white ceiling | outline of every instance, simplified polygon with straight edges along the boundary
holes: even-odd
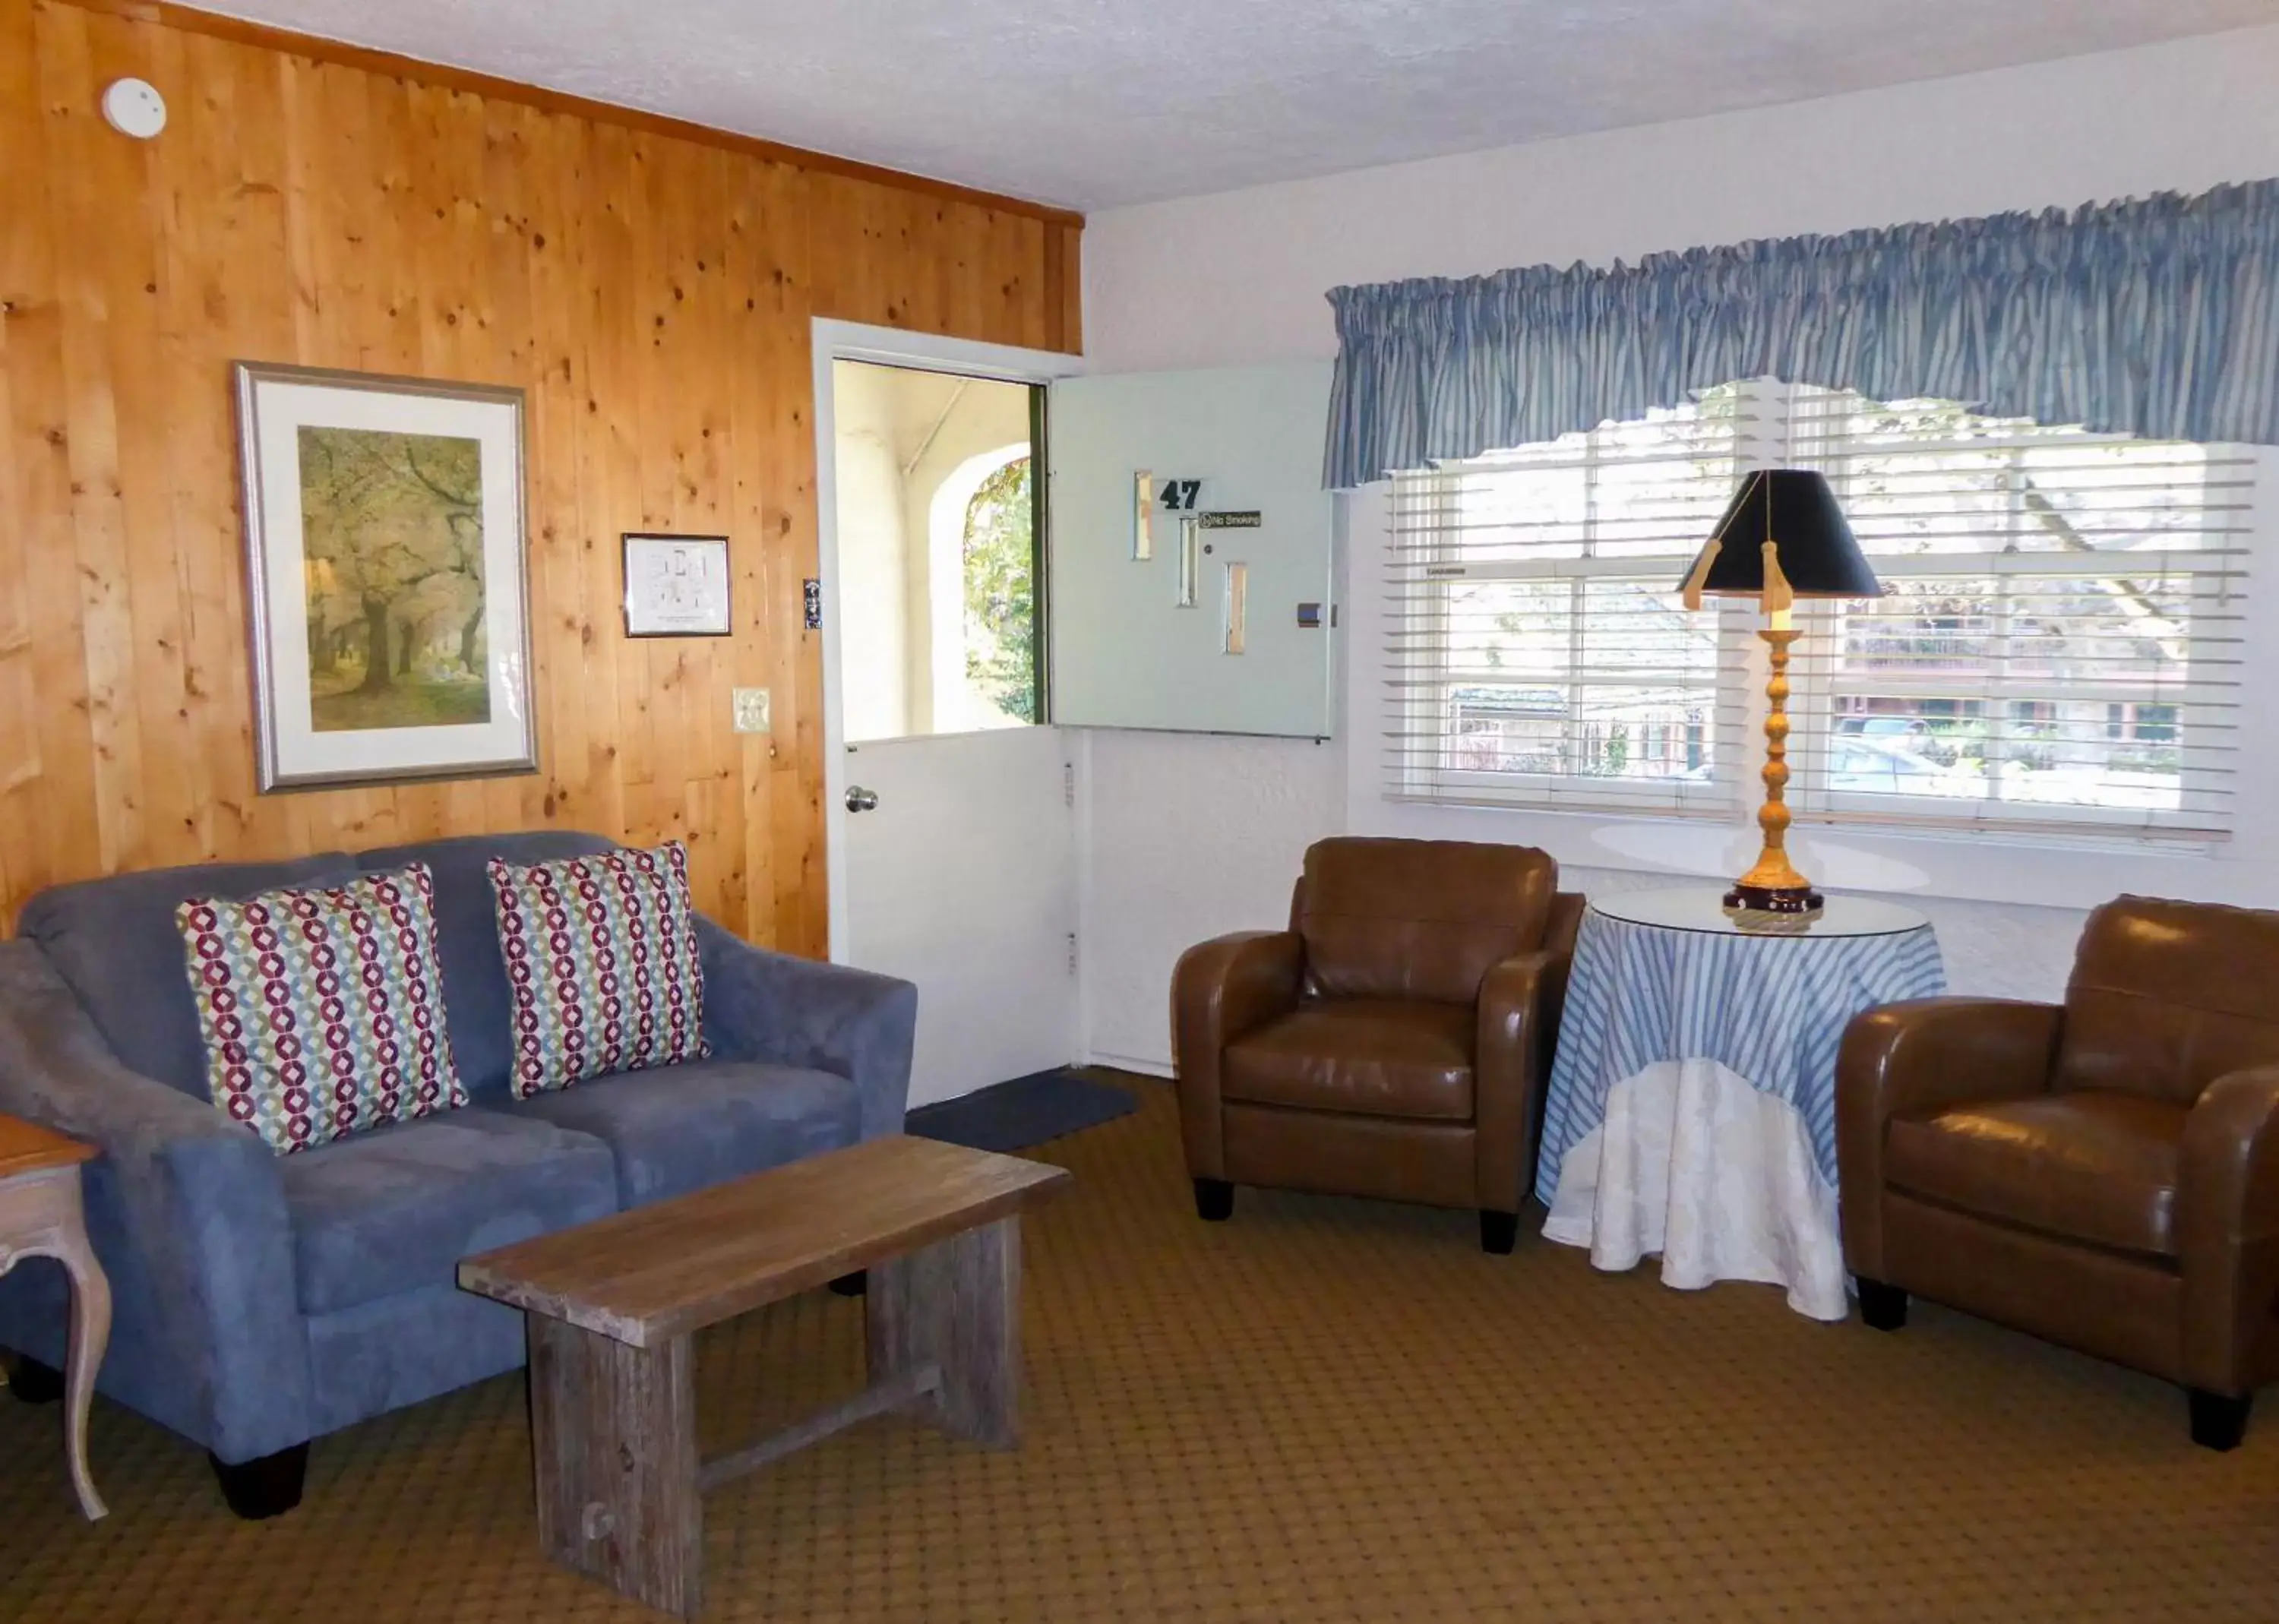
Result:
[[[2279,21],[2279,0],[193,0],[215,10],[1017,195],[1088,210],[1782,102]]]

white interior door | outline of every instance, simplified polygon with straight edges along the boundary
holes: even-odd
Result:
[[[1075,370],[1074,358],[818,320],[815,325],[827,844],[833,959],[915,982],[920,1000],[909,1103],[918,1107],[1071,1061],[1081,1043],[1074,956],[1078,884],[1067,736],[1034,718],[1010,642],[989,629],[1002,572],[967,590],[976,556],[975,503],[1013,509],[1005,481],[1024,465],[1043,479],[1028,414],[1028,387]]]
[[[1078,1053],[1075,855],[1064,734],[1047,726],[856,744],[845,755],[849,795],[866,808],[846,816],[848,894],[845,961],[913,981],[921,990],[910,1103],[920,1105],[1067,1063]]]

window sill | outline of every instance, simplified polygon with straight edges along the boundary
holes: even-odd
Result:
[[[2125,892],[2279,908],[2279,862],[2241,849],[2241,844],[2158,844],[1994,831],[1905,831],[1799,822],[1789,832],[1791,856],[1816,885],[1838,890],[2086,909]],[[1477,840],[1540,846],[1564,865],[1666,874],[1674,881],[1730,878],[1753,862],[1761,838],[1753,820],[1554,811],[1379,800],[1350,807],[1354,833]]]

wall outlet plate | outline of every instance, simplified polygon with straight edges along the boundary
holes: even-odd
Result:
[[[771,732],[770,689],[763,688],[740,688],[732,689],[733,730],[738,733],[765,734]]]

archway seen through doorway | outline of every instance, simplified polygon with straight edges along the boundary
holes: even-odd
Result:
[[[969,456],[948,473],[930,500],[927,524],[927,589],[932,732],[948,732],[1020,726],[1034,721],[1034,578],[1028,486],[1032,447],[1025,439]],[[1011,647],[1015,639],[1027,641],[1027,648]]]

